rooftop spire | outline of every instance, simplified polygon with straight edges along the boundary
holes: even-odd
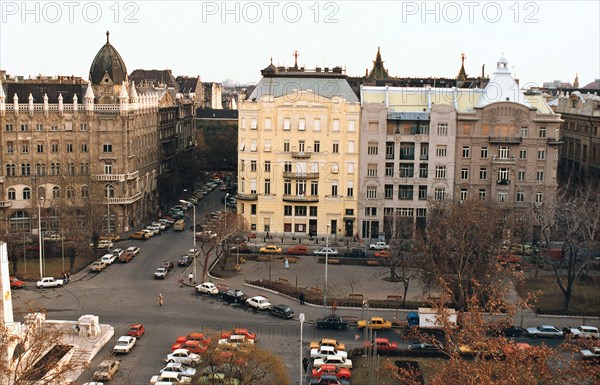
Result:
[[[467,75],[464,66],[464,64],[466,57],[465,53],[462,53],[461,56],[461,60],[462,64],[458,74],[457,76],[457,80],[459,81],[463,81],[467,80]]]
[[[368,75],[369,80],[386,80],[390,78],[387,71],[384,67],[384,62],[382,59],[379,46],[378,48],[375,61],[373,61],[373,68],[369,76]]]
[[[294,68],[297,69],[298,67],[297,59],[298,59],[299,54],[297,50],[295,50],[293,55],[295,59],[295,63]]]
[[[106,44],[110,44],[109,41],[109,34],[110,34],[108,30],[107,29],[106,36],[106,40],[107,38]]]

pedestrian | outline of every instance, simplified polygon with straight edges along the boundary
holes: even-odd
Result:
[[[189,280],[190,285],[191,284],[194,276],[193,273],[194,272],[190,272],[188,276]]]
[[[163,298],[162,294],[159,294],[158,300],[159,304],[159,306],[162,306],[163,304]]]
[[[284,268],[287,269],[289,269],[289,262],[287,258],[285,258],[284,264]]]
[[[304,305],[305,300],[305,296],[303,292],[301,292],[299,296],[300,305]]]

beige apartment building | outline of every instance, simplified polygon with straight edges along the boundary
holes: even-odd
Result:
[[[254,231],[261,235],[291,235],[299,237],[320,235],[328,233],[343,236],[353,236],[356,232],[359,177],[360,117],[360,106],[358,99],[349,86],[341,67],[306,70],[297,66],[287,68],[271,65],[261,71],[263,77],[249,97],[239,103],[238,156],[238,212],[244,216]]]
[[[359,223],[362,238],[389,237],[394,222],[402,220],[421,228],[425,226],[429,199],[462,201],[472,198],[494,202],[509,207],[528,207],[542,204],[554,198],[557,184],[558,147],[560,143],[560,115],[553,112],[540,94],[525,95],[519,88],[511,74],[506,59],[501,58],[493,75],[485,88],[466,89],[462,88],[361,87],[362,108],[359,207]]]

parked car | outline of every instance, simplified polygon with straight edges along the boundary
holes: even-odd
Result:
[[[119,262],[122,263],[126,263],[130,262],[133,258],[134,256],[135,255],[128,251],[125,251],[119,258]]]
[[[111,249],[113,246],[113,242],[108,240],[99,240],[97,247],[99,249]],[[93,247],[93,243],[89,245]]]
[[[112,242],[119,241],[121,238],[119,234],[113,233],[109,233],[111,234],[103,234],[99,236],[100,241],[101,240],[105,240],[112,241]]]
[[[45,277],[36,283],[37,288],[44,288],[61,287],[64,283],[65,282],[61,279],[56,279],[52,277]]]
[[[131,253],[134,257],[138,255],[140,251],[140,249],[139,247],[131,246],[126,249],[126,253],[127,252]]]
[[[185,336],[181,336],[177,337],[175,344],[180,344],[184,343],[188,341],[197,341],[203,344],[203,345],[207,345],[211,343],[211,339],[206,337],[203,333],[197,332],[193,332]]]
[[[348,326],[348,322],[338,315],[330,315],[316,320],[316,327],[319,329],[346,329]]]
[[[332,364],[338,367],[343,368],[352,369],[352,362],[350,359],[344,358],[339,355],[330,355],[332,356],[327,356],[323,358],[316,358],[313,362],[313,367],[318,368],[326,364]]]
[[[374,253],[375,257],[382,258],[388,258],[392,255],[391,254],[389,250],[380,250]]]
[[[219,291],[216,285],[215,285],[211,282],[205,282],[196,286],[196,291],[199,293],[209,294],[214,295],[218,295]]]
[[[168,273],[168,271],[166,268],[162,267],[158,267],[155,271],[154,276],[155,279],[165,279]]]
[[[268,299],[262,296],[255,296],[246,300],[246,302],[249,306],[254,308],[258,310],[266,310],[268,309],[272,306]]]
[[[582,325],[576,328],[569,328],[570,335],[571,333],[574,338],[589,338],[598,339],[600,338],[600,334],[598,328],[593,326]]]
[[[392,322],[388,321],[381,317],[371,317],[370,321],[364,320],[359,320],[357,323],[358,329],[362,329],[366,327],[370,329],[377,330],[390,330],[392,327]]]
[[[147,238],[146,235],[147,234],[143,231],[138,231],[133,233],[128,237],[131,239],[137,239],[141,240]]]
[[[193,353],[197,354],[201,354],[207,351],[208,345],[203,341],[193,340],[189,340],[182,343],[176,343],[172,345],[171,350],[175,351],[179,349],[185,349]]]
[[[168,372],[177,373],[184,376],[194,376],[196,373],[196,369],[191,367],[186,366],[180,363],[176,363],[172,362],[174,363],[169,363],[164,367],[160,370],[160,373]]]
[[[596,360],[599,364],[600,362],[600,347],[596,347],[594,348],[582,350],[580,351],[581,357],[582,359],[587,360]]]
[[[330,346],[324,345],[316,349],[311,349],[310,352],[310,358],[324,358],[328,356],[338,355],[345,359],[348,355],[348,353],[344,351],[337,350],[334,346]]]
[[[331,374],[323,374],[318,378],[314,378],[310,379],[309,384],[310,385],[350,385],[350,382],[347,380],[339,378],[334,374],[330,375]]]
[[[397,355],[399,352],[399,350],[396,342],[390,342],[388,338],[375,338],[375,340],[370,342],[363,343],[363,348],[372,349],[378,353],[376,354],[383,355]]]
[[[228,338],[231,336],[236,335],[240,335],[244,337],[246,339],[256,340],[257,336],[256,333],[253,333],[244,328],[236,328],[230,331],[222,331],[221,334],[221,338]]]
[[[370,244],[369,247],[372,250],[381,250],[388,249],[391,247],[382,241],[378,241],[378,242]]]
[[[180,257],[177,264],[181,267],[185,267],[189,266],[192,262],[192,260],[189,256],[185,255],[185,256]]]
[[[128,335],[134,337],[139,338],[143,337],[142,336],[145,332],[145,328],[143,324],[133,324],[129,326]]]
[[[113,351],[116,354],[125,354],[130,352],[130,351],[134,346],[136,342],[136,338],[131,336],[121,336],[117,341],[116,345],[114,346]]]
[[[190,352],[185,349],[178,349],[167,355],[165,359],[165,363],[180,363],[185,365],[194,366],[200,363],[201,357],[197,354]]]
[[[163,261],[163,264],[162,262],[161,267],[165,268],[166,270],[171,271],[174,267],[174,263],[171,261]]]
[[[525,331],[523,328],[513,325],[498,329],[500,330],[490,330],[488,333],[489,335],[498,336],[500,335],[508,337],[519,337],[523,335]]]
[[[313,368],[311,373],[311,377],[317,379],[324,375],[335,375],[338,379],[343,380],[350,380],[351,376],[351,371],[346,368],[339,368],[334,365],[329,364],[325,364],[318,368]]]
[[[345,252],[343,255],[344,258],[366,258],[366,253],[364,249],[360,248],[354,248]]]
[[[410,350],[418,351],[433,352],[437,352],[441,350],[441,346],[436,344],[425,343],[419,342],[409,343],[408,348]]]
[[[142,229],[144,230],[141,230],[144,234],[145,239],[152,238],[155,234],[153,230],[146,229]]]
[[[321,347],[322,346],[330,346],[336,348],[334,349],[345,351],[345,344],[341,343],[338,343],[338,341],[334,339],[330,338],[324,338],[318,341],[312,341],[309,348],[312,350],[313,349],[317,349]]]
[[[160,226],[154,225],[149,225],[148,227],[147,225],[145,229],[153,232],[154,235],[156,235],[160,234],[162,230],[161,230]]]
[[[105,261],[99,260],[94,262],[91,264],[90,269],[92,272],[99,272],[103,271],[106,267],[107,265]]]
[[[282,249],[278,247],[275,245],[268,245],[264,247],[261,247],[259,250],[260,253],[273,254],[278,254],[282,252]]]
[[[106,265],[110,265],[114,263],[117,258],[118,257],[114,254],[105,254],[105,255],[101,257],[100,261],[104,262]]]
[[[98,368],[94,373],[92,378],[96,381],[108,381],[112,380],[120,365],[120,360],[104,360],[99,364]]]
[[[269,309],[269,313],[275,316],[276,316],[280,317],[284,319],[288,319],[292,318],[295,314],[294,310],[290,307],[287,305],[283,304],[279,304],[274,306]]]
[[[296,246],[292,246],[287,249],[287,254],[298,255],[306,255],[310,254],[310,252],[309,250],[306,246],[302,245],[294,245]]]
[[[247,244],[243,243],[238,245],[237,245],[230,248],[230,252],[235,253],[237,252],[242,253],[251,253],[252,251],[252,250]]]
[[[15,277],[10,276],[12,277],[9,278],[10,282],[10,288],[13,289],[19,289],[24,287],[26,283],[25,282],[20,280]]]
[[[330,247],[324,247],[323,249],[317,250],[313,252],[315,255],[321,255],[325,256],[326,254],[329,256],[334,255],[338,255],[338,250],[334,249],[333,249]]]
[[[238,303],[244,303],[248,297],[241,290],[237,289],[230,289],[226,291],[224,291],[219,293],[221,298],[229,302]]]
[[[176,385],[191,384],[191,377],[187,376],[184,376],[179,373],[169,372],[164,372],[159,375],[155,375],[151,377],[149,385]]]
[[[541,325],[541,326],[529,328],[526,329],[528,335],[534,338],[540,337],[551,338],[562,338],[564,335],[562,331],[555,327],[550,325]]]

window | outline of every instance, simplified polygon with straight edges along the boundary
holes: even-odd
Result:
[[[427,186],[418,186],[418,199],[421,200],[427,200]]]
[[[442,179],[446,178],[446,166],[436,166],[435,177],[437,179]]]
[[[290,130],[290,120],[289,118],[285,118],[283,122],[283,130]]]
[[[332,122],[332,131],[336,132],[340,131],[340,123],[339,119],[334,119]]]
[[[303,224],[296,223],[294,227],[295,228],[295,232],[297,232],[301,233],[306,232],[306,226],[307,225]]]
[[[284,146],[283,151],[285,152],[289,152],[290,150],[290,144],[288,140],[287,140],[285,141],[284,142]]]
[[[264,170],[266,173],[270,173],[271,171],[271,161],[265,161],[264,164]]]
[[[321,131],[321,120],[319,119],[315,119],[314,122],[314,131]]]
[[[302,153],[305,151],[305,142],[304,140],[300,140],[298,144],[298,151]]]
[[[81,143],[80,148],[82,153],[87,153],[88,151],[88,147],[87,143]]]
[[[481,159],[487,159],[488,157],[488,147],[486,146],[482,146],[481,149],[481,153],[480,155]]]
[[[400,184],[399,189],[398,199],[403,200],[412,200],[413,198],[413,186],[411,185],[401,185]]]
[[[13,188],[9,188],[7,192],[7,199],[10,200],[16,200],[16,190]]]
[[[257,143],[256,139],[251,139],[251,144],[250,151],[252,152],[256,152],[257,150]]]
[[[68,186],[66,190],[66,197],[69,198],[74,198],[75,196],[75,192],[73,187],[72,186]]]
[[[485,201],[486,199],[486,190],[484,189],[479,189],[479,200],[481,201]]]
[[[21,164],[21,175],[24,176],[29,176],[30,174],[30,164],[28,163],[25,163]]]
[[[257,161],[255,160],[251,160],[250,167],[250,171],[252,172],[256,172],[257,170]]]
[[[535,195],[535,202],[536,204],[540,204],[543,203],[543,193],[541,192],[536,192]]]
[[[520,148],[519,155],[519,159],[523,160],[527,158],[527,150],[523,148],[521,150]]]
[[[353,182],[349,181],[351,182],[348,182],[347,192],[347,196],[349,197],[353,197]]]
[[[7,164],[6,167],[6,172],[7,176],[16,176],[16,165],[14,164]]]
[[[20,131],[28,131],[28,125],[26,124],[21,124],[20,127]]]
[[[348,120],[348,132],[354,132],[355,130],[356,122],[354,120],[350,120],[349,122]]]
[[[284,216],[291,216],[292,214],[292,206],[290,205],[285,205],[284,208]]]
[[[394,142],[387,142],[386,145],[386,159],[394,159],[394,151],[395,147]]]
[[[463,202],[467,200],[468,194],[468,190],[465,188],[461,188],[460,193],[460,201]]]
[[[104,166],[104,174],[112,174],[112,164],[110,163],[105,163]]]
[[[89,187],[84,185],[84,186],[81,187],[81,196],[85,198],[89,197]]]
[[[314,217],[318,216],[318,207],[316,206],[310,206],[309,209],[309,216]]]
[[[518,202],[524,202],[525,200],[525,195],[524,191],[517,191],[516,200]]]
[[[508,194],[508,190],[499,190],[497,193],[497,198],[498,202],[507,202]]]
[[[291,172],[292,170],[292,163],[288,161],[287,160],[284,164],[284,172]]]
[[[81,123],[80,126],[80,131],[87,131],[87,124],[85,123]]]
[[[536,181],[544,181],[544,171],[542,170],[538,170],[536,173]]]
[[[76,171],[76,168],[74,163],[69,163],[68,166],[68,175],[75,175]]]
[[[368,155],[377,155],[378,153],[378,143],[369,143],[368,146]]]
[[[250,127],[251,130],[256,130],[257,128],[257,120],[255,118],[251,118]]]
[[[446,157],[447,155],[447,146],[437,146],[436,149],[436,156],[439,157]]]
[[[31,198],[31,189],[29,187],[25,187],[22,192],[22,199],[25,200],[30,200]]]
[[[434,191],[434,199],[438,201],[441,201],[445,199],[445,188],[436,188]]]
[[[377,164],[369,164],[368,167],[367,172],[367,176],[372,177],[377,177]]]
[[[85,175],[89,174],[89,164],[87,163],[80,163],[80,174]]]
[[[54,125],[51,126],[51,131],[58,131],[58,126]]]
[[[265,139],[264,142],[264,151],[266,152],[270,152],[271,150],[271,140],[269,139]]]
[[[305,131],[305,119],[299,119],[298,126],[298,130],[301,131]]]
[[[509,169],[507,168],[500,168],[498,172],[498,181],[503,182],[507,182],[509,179]]]
[[[367,199],[376,199],[377,197],[377,191],[376,187],[367,187]]]
[[[29,153],[29,144],[27,143],[25,143],[21,145],[21,153]]]
[[[462,157],[465,158],[470,158],[470,147],[468,146],[463,146],[462,153]]]
[[[104,144],[103,147],[103,152],[106,153],[111,153],[112,151],[112,144]]]
[[[271,130],[272,126],[272,123],[271,118],[265,118],[264,123],[264,129],[267,130]]]
[[[241,171],[245,171],[245,164],[244,160],[240,160],[240,169]]]
[[[519,171],[518,172],[518,181],[525,181],[525,171],[521,170]]]
[[[348,141],[348,153],[353,154],[355,151],[355,142],[353,141]]]
[[[420,150],[420,159],[423,160],[428,160],[428,147],[429,149],[428,143],[421,143]]]
[[[45,164],[41,163],[37,163],[36,166],[36,175],[41,176],[45,175]]]
[[[319,153],[320,151],[320,141],[314,141],[313,150],[315,153]]]
[[[311,181],[311,191],[310,191],[312,196],[317,196],[318,194],[318,181]]]
[[[540,127],[538,133],[538,137],[541,138],[546,138],[546,128],[544,127]]]
[[[376,133],[378,132],[379,124],[377,121],[372,121],[368,122],[368,132],[371,133]]]
[[[508,159],[510,156],[510,151],[509,147],[505,146],[500,146],[498,152],[498,158],[503,159]]]
[[[71,143],[67,143],[66,146],[66,152],[71,153],[73,152],[73,144]]]
[[[384,188],[384,198],[387,199],[393,199],[393,185],[385,185]]]
[[[385,170],[385,176],[388,177],[393,177],[394,175],[394,164],[392,163],[386,163]]]
[[[467,168],[462,168],[461,171],[461,179],[464,180],[468,180],[469,178],[469,169]]]
[[[37,153],[43,153],[44,151],[44,145],[42,144],[37,144]]]
[[[54,153],[58,153],[59,151],[59,147],[58,143],[51,143],[51,152]]]
[[[251,204],[251,215],[256,215],[257,209],[257,205],[255,204]]]
[[[419,177],[422,178],[427,178],[428,176],[428,164],[426,163],[422,163],[420,164],[419,173]]]
[[[481,167],[479,173],[479,179],[482,180],[486,180],[487,178],[487,168],[485,167]]]
[[[297,216],[306,216],[307,214],[307,207],[305,206],[295,206],[294,209],[294,215]]]
[[[544,160],[545,158],[545,149],[538,149],[537,158],[539,160]]]
[[[437,135],[440,136],[447,136],[448,134],[448,124],[446,123],[438,123],[437,128]]]
[[[527,138],[528,136],[528,127],[526,126],[522,126],[521,129],[521,137],[523,138]]]
[[[414,166],[412,163],[408,164],[404,163],[400,163],[400,177],[406,178],[410,178],[414,177]]]
[[[6,150],[8,154],[13,154],[14,152],[14,143],[12,141],[8,141],[6,145]]]
[[[291,195],[291,181],[289,180],[284,180],[284,195]]]
[[[332,183],[331,190],[331,196],[335,197],[338,196],[338,187],[337,183],[333,184]]]
[[[376,216],[377,214],[377,208],[375,207],[365,207],[365,216]]]
[[[52,190],[52,197],[55,198],[60,198],[61,194],[60,193],[60,188],[56,186],[54,186]]]
[[[5,127],[6,131],[10,132],[14,131],[13,125],[11,124],[6,124]]]
[[[298,180],[300,181],[296,181],[296,193],[298,196],[302,196],[302,195],[306,196],[306,181],[304,180]]]
[[[337,142],[333,142],[332,154],[333,153],[339,153],[339,143]]]
[[[239,151],[245,151],[245,142],[244,138],[241,138],[240,141],[240,146]]]

